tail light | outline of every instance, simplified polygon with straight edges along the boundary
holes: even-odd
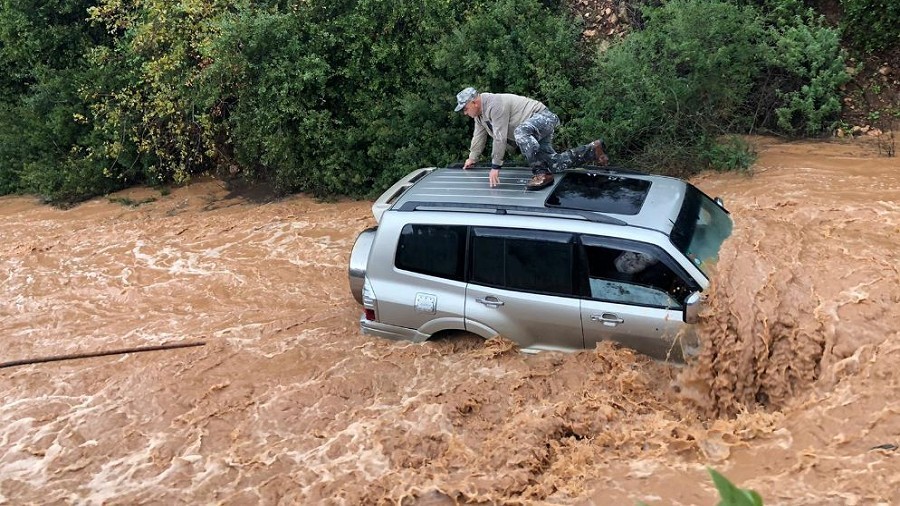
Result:
[[[366,276],[364,283],[362,294],[362,301],[366,320],[373,321],[378,321],[376,309],[377,301],[375,294],[367,277]]]

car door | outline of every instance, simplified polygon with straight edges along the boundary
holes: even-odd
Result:
[[[578,350],[584,347],[581,323],[580,304],[575,285],[575,234],[533,230],[473,227],[470,239],[469,281],[466,289],[465,308],[467,330],[484,335],[492,332],[514,341],[525,350]]]
[[[586,277],[582,279],[587,295],[581,301],[581,319],[584,331],[585,346],[592,349],[600,341],[611,340],[660,360],[682,360],[681,347],[677,339],[684,328],[684,299],[699,287],[664,250],[652,245],[618,239],[582,235],[580,253]]]

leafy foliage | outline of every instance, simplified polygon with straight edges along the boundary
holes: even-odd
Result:
[[[428,56],[434,63],[423,77],[414,81],[402,101],[402,105],[391,116],[391,123],[376,120],[376,124],[383,126],[378,132],[378,141],[394,150],[391,139],[395,137],[405,142],[394,151],[393,161],[377,180],[379,188],[387,187],[399,176],[408,172],[413,167],[431,164],[446,164],[463,160],[467,154],[472,127],[471,120],[453,110],[456,93],[465,86],[474,86],[481,91],[506,92],[532,96],[551,106],[566,121],[566,111],[577,112],[575,91],[581,64],[578,26],[558,7],[547,7],[535,0],[501,0],[473,5],[471,9],[460,13],[460,22],[448,25],[457,27],[443,34],[430,50],[433,56]],[[557,131],[557,142],[562,146],[573,143],[567,129],[563,127]]]
[[[756,154],[751,145],[745,140],[737,136],[725,136],[718,139],[710,140],[704,147],[703,152],[706,159],[706,165],[717,170],[742,171],[747,171],[755,160]]]
[[[720,499],[719,506],[763,506],[763,501],[760,495],[756,491],[742,489],[737,487],[721,474],[712,468],[707,468],[720,494]]]
[[[859,49],[869,52],[897,46],[900,42],[900,3],[894,0],[840,0],[844,13],[842,24],[844,30]]]
[[[746,165],[753,156],[747,145],[728,141],[723,145],[714,140],[728,133],[748,133],[761,128],[790,135],[815,134],[831,128],[840,111],[839,88],[847,79],[836,31],[826,28],[810,11],[794,0],[771,0],[778,5],[764,12],[752,4],[741,5],[717,0],[674,0],[659,7],[644,10],[645,27],[596,57],[594,74],[585,89],[585,114],[579,121],[582,130],[605,132],[617,158],[652,170],[684,174],[710,166],[719,169]]]
[[[0,58],[4,71],[0,78],[0,193],[23,192],[37,194],[52,202],[79,199],[115,187],[115,182],[104,177],[102,166],[87,159],[93,141],[90,127],[83,120],[89,112],[77,91],[78,86],[91,80],[96,73],[83,58],[84,52],[93,45],[106,40],[106,35],[83,22],[90,2],[75,0],[10,0],[0,10]]]
[[[775,129],[793,135],[805,134],[814,135],[834,127],[841,109],[839,88],[850,80],[844,65],[844,56],[840,47],[838,31],[825,27],[821,17],[815,15],[811,9],[803,8],[798,0],[781,0],[782,5],[792,5],[793,15],[776,16],[783,11],[776,11],[769,23],[768,33],[771,43],[766,59],[768,70],[765,75],[768,85],[776,99],[770,105],[764,100],[758,101],[761,106],[769,106],[774,109],[776,121]],[[762,126],[772,126],[771,123],[761,122]]]
[[[585,88],[584,115],[580,122],[583,130],[604,132],[615,155],[640,165],[688,170],[702,162],[706,139],[717,134],[749,128],[746,99],[764,63],[761,56],[761,42],[765,32],[754,9],[712,0],[674,0],[660,8],[647,11],[645,29],[633,34],[597,57],[592,83]]]
[[[763,129],[791,135],[814,134],[830,127],[840,108],[836,90],[846,80],[837,36],[797,0],[673,0],[657,7],[641,7],[639,29],[607,50],[582,42],[579,25],[558,0],[395,0],[189,0],[174,3],[163,0],[8,0],[0,12],[0,61],[8,71],[0,79],[0,193],[35,192],[54,202],[75,201],[135,183],[163,184],[186,182],[193,174],[212,172],[273,181],[279,191],[363,196],[377,192],[416,166],[453,164],[465,156],[472,122],[452,111],[455,93],[464,86],[531,96],[549,105],[563,120],[555,141],[561,149],[603,136],[615,160],[659,171],[687,173],[704,168],[746,168],[754,156],[748,145],[732,135]]]
[[[273,177],[280,191],[309,191],[319,195],[339,193],[361,195],[388,184],[415,166],[449,163],[448,153],[461,152],[465,136],[448,135],[449,130],[465,132],[461,116],[451,115],[454,93],[478,75],[481,86],[520,87],[523,93],[540,86],[560,97],[571,96],[571,87],[562,67],[574,60],[578,31],[561,16],[547,16],[540,4],[530,0],[513,0],[469,5],[474,11],[468,15],[464,4],[433,1],[406,0],[390,3],[377,0],[311,1],[306,8],[262,13],[250,8],[228,18],[223,34],[211,48],[210,59],[214,61],[203,78],[207,106],[219,112],[221,133],[232,142],[235,160],[249,177]],[[461,26],[447,35],[447,26]],[[558,58],[558,54],[574,55],[568,60]],[[446,77],[461,76],[457,82]]]
[[[379,165],[371,155],[381,155],[371,139],[378,134],[377,121],[392,115],[404,93],[409,89],[427,61],[419,37],[436,38],[441,25],[436,21],[446,15],[441,3],[405,1],[392,4],[375,0],[331,2],[325,0],[309,2],[308,8],[268,12],[246,9],[227,19],[223,36],[211,47],[210,57],[214,62],[204,77],[203,86],[208,102],[216,113],[218,125],[233,148],[235,160],[251,176],[272,177],[281,191],[310,191],[317,194],[358,193],[359,188],[370,188]]]
[[[209,169],[215,144],[208,133],[206,112],[196,108],[195,81],[208,63],[201,55],[204,48],[217,36],[220,25],[217,18],[230,10],[232,2],[198,0],[172,3],[166,0],[104,0],[89,10],[91,22],[104,28],[116,36],[113,45],[93,47],[88,54],[90,62],[97,68],[104,69],[118,78],[84,87],[81,91],[91,105],[92,121],[102,141],[93,154],[95,158],[112,161],[108,175],[120,180],[128,178],[137,170],[141,179],[149,183],[184,182],[194,173]]]

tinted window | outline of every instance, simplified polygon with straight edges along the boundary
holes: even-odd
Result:
[[[529,231],[506,229],[476,229],[473,234],[472,253],[472,282],[495,287],[541,293],[560,295],[573,295],[573,274],[574,238],[572,234],[537,231]]]
[[[584,237],[582,241],[588,269],[590,298],[618,303],[657,307],[681,308],[685,297],[695,289],[687,283],[663,261],[665,253],[661,250],[642,245]]]
[[[406,225],[401,231],[395,263],[397,268],[414,272],[456,280],[463,280],[465,252],[466,226]]]

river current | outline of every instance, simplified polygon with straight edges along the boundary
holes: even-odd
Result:
[[[0,504],[409,504],[587,504],[712,505],[718,501],[707,466],[762,495],[768,505],[900,505],[900,161],[880,155],[876,138],[794,143],[752,137],[760,156],[749,174],[704,173],[692,181],[707,193],[723,198],[736,224],[724,246],[700,330],[705,350],[693,364],[677,368],[607,344],[580,353],[523,355],[505,340],[459,339],[418,344],[388,341],[359,334],[359,307],[349,293],[346,273],[349,251],[358,232],[374,224],[369,201],[325,203],[303,196],[261,201],[230,193],[220,181],[204,180],[166,194],[140,187],[60,211],[24,197],[0,197],[0,362],[134,347],[203,342],[202,346],[0,368]]]

